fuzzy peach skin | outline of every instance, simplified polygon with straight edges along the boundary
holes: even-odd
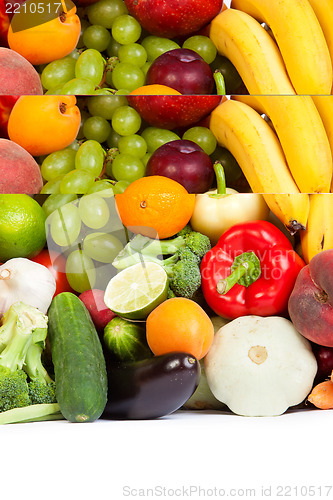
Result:
[[[43,95],[43,90],[39,75],[35,68],[22,56],[13,50],[4,47],[0,47],[0,95]]]

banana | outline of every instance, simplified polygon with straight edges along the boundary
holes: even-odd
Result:
[[[232,96],[236,100],[247,103],[260,114],[264,113],[269,117],[278,136],[292,175],[301,192],[305,193],[330,192],[332,176],[332,161],[331,142],[333,138],[333,98],[328,96],[273,96]]]
[[[333,75],[331,58],[325,36],[315,13],[308,0],[232,0],[231,7],[247,13],[261,23],[266,23],[271,29],[284,61],[291,81],[297,94],[331,94]]]
[[[250,94],[288,94],[295,95],[295,91],[291,83],[288,75],[280,52],[276,44],[265,29],[256,20],[246,13],[233,9],[226,9],[219,14],[212,20],[210,28],[210,37],[220,54],[228,58],[236,68]]]
[[[332,222],[333,218],[333,194],[329,193],[324,193],[320,194],[310,194],[310,205],[307,229],[301,233],[301,245],[303,258],[307,264],[316,254],[317,254],[324,250],[333,248],[333,226]]]
[[[244,103],[232,100],[226,100],[212,111],[210,121],[210,128],[220,145],[228,149],[238,162],[253,192],[261,193],[272,212],[279,218],[292,234],[306,227],[309,207],[309,198],[307,194],[301,193],[291,175],[282,149],[278,138],[264,119],[254,110]]]
[[[331,59],[333,62],[333,4],[332,0],[308,0],[315,13],[318,20],[320,24],[326,40]]]

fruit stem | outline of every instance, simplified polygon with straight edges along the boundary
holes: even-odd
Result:
[[[215,70],[214,75],[213,74],[215,82],[217,91],[217,95],[226,95],[226,91],[225,82],[224,78],[220,70]]]
[[[217,191],[218,192],[209,194],[210,199],[211,198],[223,198],[230,195],[226,193],[226,181],[224,169],[221,163],[217,161],[216,161],[213,166],[215,172],[217,184]]]
[[[231,268],[232,273],[226,278],[218,281],[216,289],[219,294],[224,295],[237,283],[240,285],[247,287],[249,286],[260,277],[261,271],[260,261],[254,252],[245,252],[235,258],[234,262]]]

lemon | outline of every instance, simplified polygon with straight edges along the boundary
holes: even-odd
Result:
[[[119,316],[130,319],[146,319],[150,312],[167,298],[169,281],[167,274],[162,266],[153,262],[140,262],[121,271],[111,279],[106,288],[104,298],[105,304],[115,313]]]
[[[9,259],[17,257],[32,257],[38,254],[46,243],[45,214],[42,208],[36,200],[28,195],[24,194],[5,194],[0,196],[0,261],[3,262]]]

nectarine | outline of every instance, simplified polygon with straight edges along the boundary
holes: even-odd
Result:
[[[13,50],[4,47],[0,47],[0,95],[43,95],[43,90],[39,75],[35,68],[22,56]]]

